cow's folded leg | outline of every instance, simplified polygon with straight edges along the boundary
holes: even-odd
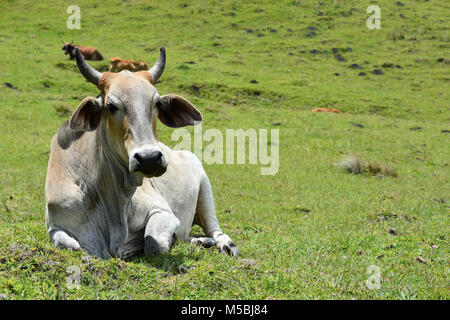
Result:
[[[201,183],[197,206],[196,214],[194,220],[194,222],[201,226],[205,232],[207,236],[212,238],[216,246],[221,253],[225,253],[234,256],[239,256],[240,253],[237,247],[232,241],[230,237],[222,232],[219,226],[215,211],[212,189],[209,180],[205,174]]]
[[[51,238],[52,241],[55,246],[56,247],[69,249],[74,250],[78,250],[80,249],[80,245],[78,241],[72,237],[68,235],[65,231],[61,230],[56,230],[50,234]]]
[[[146,225],[144,236],[144,252],[146,255],[150,254],[155,255],[167,252],[177,239],[175,231],[179,227],[180,223],[178,219],[170,212],[159,212],[152,215],[149,219]]]

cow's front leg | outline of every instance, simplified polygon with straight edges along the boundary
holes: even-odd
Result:
[[[150,254],[155,255],[167,252],[177,239],[175,231],[179,227],[180,223],[173,213],[164,211],[162,211],[154,214],[150,217],[147,223],[145,228],[144,239],[144,252],[146,255]]]
[[[194,222],[202,227],[208,238],[203,238],[198,241],[196,240],[191,240],[191,243],[198,243],[203,245],[211,243],[217,247],[221,253],[225,253],[234,256],[239,256],[240,252],[229,236],[222,232],[219,226],[215,212],[214,201],[212,193],[212,189],[209,180],[205,174],[201,184],[197,205],[196,214],[194,218]]]

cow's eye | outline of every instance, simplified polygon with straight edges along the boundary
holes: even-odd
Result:
[[[109,110],[112,113],[114,113],[119,109],[111,103],[108,103],[106,107],[108,111]]]

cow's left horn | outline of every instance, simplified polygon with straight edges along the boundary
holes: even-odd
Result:
[[[102,75],[103,74],[99,72],[93,68],[85,61],[78,48],[75,48],[75,52],[77,65],[82,75],[90,82],[98,86],[98,84],[99,80]]]
[[[165,67],[166,59],[165,47],[161,47],[160,50],[160,55],[158,59],[154,65],[148,70],[152,77],[154,81],[154,83],[156,83],[158,79],[159,79],[163,72]]]

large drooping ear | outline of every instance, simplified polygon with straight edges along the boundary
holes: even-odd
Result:
[[[86,97],[81,103],[73,114],[70,120],[70,128],[76,131],[92,131],[96,129],[100,123],[102,106],[100,98],[99,99],[92,97]]]
[[[161,102],[156,104],[158,111],[158,116],[161,122],[166,125],[173,128],[183,127],[189,125],[194,125],[202,121],[202,116],[199,110],[198,110],[188,101],[182,97],[177,95],[172,94],[168,94],[161,97]]]

